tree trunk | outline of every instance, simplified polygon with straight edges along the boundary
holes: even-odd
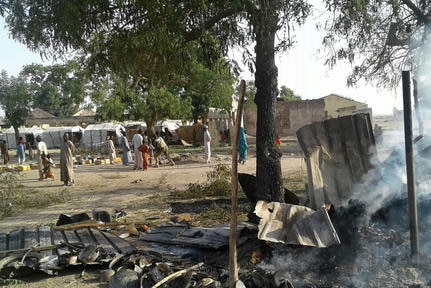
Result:
[[[275,64],[275,53],[274,49],[275,41],[275,36],[277,29],[278,16],[274,8],[271,9],[271,4],[267,2],[263,2],[258,14],[254,20],[254,31],[256,38],[256,62],[255,83],[257,92],[254,100],[257,106],[256,146],[257,160],[256,168],[257,188],[257,192],[262,199],[275,201],[284,202],[284,191],[282,182],[281,161],[280,162],[281,154],[276,148],[275,141],[275,112],[276,98],[278,94],[278,85],[277,80],[278,74],[278,70]]]
[[[16,144],[18,143],[20,135],[19,137],[19,127],[15,125],[13,125],[14,133],[15,131],[15,136]],[[10,147],[10,144],[9,145]]]

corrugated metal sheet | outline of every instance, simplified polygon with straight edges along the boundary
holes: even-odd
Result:
[[[0,274],[2,274],[15,259],[20,260],[23,264],[26,255],[30,255],[38,260],[47,259],[56,259],[57,267],[59,269],[71,264],[80,264],[84,263],[79,258],[75,263],[72,258],[76,259],[80,252],[92,247],[96,248],[99,255],[93,263],[105,263],[111,261],[117,254],[130,254],[135,252],[136,248],[125,240],[111,233],[97,229],[91,228],[83,228],[75,230],[65,231],[56,231],[53,227],[45,226],[31,228],[23,228],[6,233],[0,233]],[[45,272],[45,268],[36,264],[36,268],[39,268]],[[92,264],[87,262],[84,264]]]
[[[326,204],[332,204],[337,207],[341,206],[344,202],[350,199],[354,183],[360,181],[361,177],[371,169],[371,158],[375,151],[375,141],[369,114],[356,114],[356,115],[340,117],[304,126],[297,131],[297,135],[299,143],[305,155],[307,166],[310,207],[316,210]]]

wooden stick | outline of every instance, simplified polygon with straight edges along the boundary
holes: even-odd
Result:
[[[109,227],[121,226],[134,225],[144,225],[147,223],[145,222],[94,222],[77,222],[79,223],[74,223],[53,227],[54,231],[60,231],[73,230],[85,228],[90,228]]]
[[[239,140],[238,140],[240,131],[245,94],[245,81],[241,79],[240,88],[240,92],[235,125],[234,138],[232,144],[232,176],[231,174],[232,182],[231,211],[230,233],[229,248],[229,287],[235,287],[238,280],[237,257],[237,248],[236,244],[237,238],[237,228],[238,192],[238,177],[237,173],[238,167],[238,146]]]
[[[165,283],[188,272],[188,271],[196,269],[201,267],[204,263],[200,262],[202,263],[199,263],[186,269],[181,270],[171,274],[164,278],[160,281],[154,285],[153,284],[152,288],[156,288],[159,287]]]
[[[38,252],[47,250],[51,250],[56,249],[56,248],[61,245],[48,245],[50,246],[35,247],[18,249],[8,250],[2,250],[0,251],[0,255],[5,254],[15,253],[28,252],[28,251],[33,252]]]

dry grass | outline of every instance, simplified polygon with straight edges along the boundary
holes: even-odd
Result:
[[[23,210],[33,208],[46,207],[52,204],[59,203],[63,203],[71,199],[71,197],[68,189],[64,188],[57,192],[52,191],[36,190],[26,187],[21,184],[21,174],[15,170],[9,169],[0,171],[0,219],[4,218],[4,217],[13,215]]]

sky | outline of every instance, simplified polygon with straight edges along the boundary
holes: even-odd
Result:
[[[300,96],[304,99],[313,99],[320,98],[333,93],[361,102],[366,103],[373,109],[373,115],[392,114],[393,108],[402,109],[402,92],[400,88],[395,91],[382,91],[370,85],[362,85],[361,87],[353,88],[347,87],[345,83],[350,69],[347,65],[342,66],[338,66],[333,70],[329,70],[323,64],[322,56],[317,53],[317,49],[321,46],[321,36],[314,29],[314,25],[310,22],[300,29],[296,35],[297,44],[294,48],[283,54],[276,55],[276,63],[279,70],[279,77],[278,82],[280,87],[284,85],[293,90],[295,94]],[[9,38],[8,33],[5,29],[3,19],[0,18],[0,45],[1,49],[0,58],[0,71],[5,69],[9,76],[16,76],[21,70],[24,65],[35,63],[41,63],[47,65],[53,64],[51,63],[43,62],[39,55],[30,51],[23,45]],[[253,80],[253,76],[245,71],[242,76],[246,80]]]

